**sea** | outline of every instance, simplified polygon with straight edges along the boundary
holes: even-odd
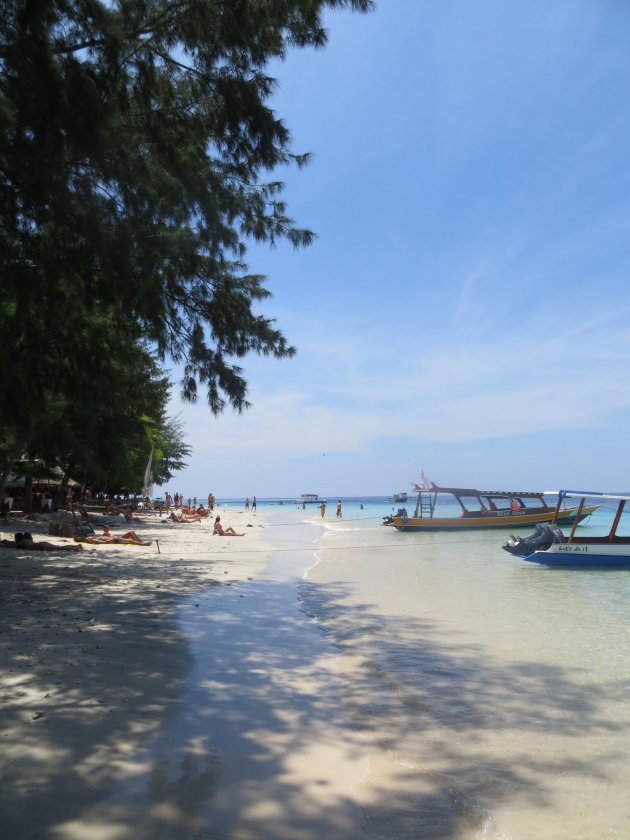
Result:
[[[401,533],[383,525],[383,518],[402,506],[385,497],[342,497],[342,518],[335,517],[337,498],[330,496],[323,520],[316,504],[303,507],[291,499],[258,499],[275,550],[276,571],[294,578],[297,607],[338,656],[342,703],[350,725],[363,738],[371,753],[370,772],[361,789],[365,834],[375,838],[442,840],[598,840],[630,837],[630,570],[552,569],[517,558],[501,550],[511,531]],[[614,507],[604,505],[578,528],[580,533],[604,534],[612,520]],[[459,515],[455,502],[438,507],[436,515]],[[222,500],[224,510],[243,509],[243,500]],[[524,537],[532,528],[515,530]],[[411,515],[414,500],[404,505]]]
[[[383,525],[383,518],[401,506],[384,497],[342,497],[342,518],[335,517],[336,497],[330,497],[323,521],[316,506],[302,508],[290,500],[265,500],[258,505],[278,534],[292,530],[292,546],[302,533],[310,546],[317,530],[308,566],[302,570],[295,591],[303,611],[339,653],[344,703],[353,726],[375,750],[374,770],[383,780],[382,794],[372,786],[364,824],[369,835],[381,838],[461,838],[465,840],[598,840],[630,837],[630,570],[555,570],[511,556],[501,549],[510,531],[402,533]],[[579,528],[580,533],[605,534],[614,512],[604,505]],[[440,513],[457,515],[459,509],[445,504]]]

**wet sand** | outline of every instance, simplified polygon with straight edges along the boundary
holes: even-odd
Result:
[[[0,667],[0,808],[3,836],[24,840],[138,840],[142,838],[314,838],[329,834],[338,838],[363,836],[362,817],[356,790],[369,769],[366,751],[343,712],[335,651],[300,609],[295,584],[305,558],[275,552],[261,513],[221,510],[223,524],[246,532],[245,537],[212,537],[212,520],[178,526],[150,516],[132,526],[152,546],[88,545],[79,553],[0,549],[1,662]],[[48,517],[1,525],[3,539],[20,529],[63,546],[72,540],[48,536]]]

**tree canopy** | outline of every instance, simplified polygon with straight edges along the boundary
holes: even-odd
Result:
[[[268,104],[276,81],[265,72],[270,60],[284,58],[290,47],[323,46],[327,39],[321,16],[327,7],[368,11],[370,0],[4,0],[0,14],[0,266],[2,281],[0,321],[6,377],[0,379],[0,407],[11,407],[13,429],[4,429],[4,439],[31,449],[37,423],[68,422],[68,405],[78,415],[86,399],[93,409],[135,352],[183,366],[183,398],[194,401],[203,386],[211,412],[218,413],[228,404],[240,411],[247,406],[247,388],[240,361],[248,352],[289,358],[295,351],[271,319],[255,313],[254,306],[270,296],[262,276],[250,272],[245,258],[249,242],[286,240],[297,247],[310,243],[314,234],[297,226],[287,213],[282,183],[270,177],[279,166],[306,164],[309,155],[293,153],[288,129]]]

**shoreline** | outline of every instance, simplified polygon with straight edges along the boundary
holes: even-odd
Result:
[[[0,591],[2,595],[3,654],[0,681],[0,799],[5,829],[10,836],[48,840],[128,840],[146,837],[315,837],[323,830],[348,838],[360,835],[362,818],[355,787],[367,771],[367,755],[341,709],[336,652],[300,607],[296,592],[304,561],[269,542],[265,513],[219,509],[224,525],[246,531],[246,537],[212,537],[212,519],[179,526],[156,518],[131,526],[152,546],[91,545],[76,553],[34,552],[0,548]],[[72,540],[49,538],[43,531],[51,515],[17,519],[1,529],[3,537],[29,527],[35,538],[68,544]],[[293,539],[277,531],[278,542]],[[260,833],[261,819],[272,833]]]

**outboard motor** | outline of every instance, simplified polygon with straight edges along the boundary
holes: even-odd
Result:
[[[389,515],[384,517],[383,518],[383,525],[389,525],[393,524],[394,520],[394,515]],[[399,508],[395,516],[402,518],[407,518],[408,514],[405,508]]]
[[[523,538],[512,535],[508,541],[502,546],[505,551],[517,556],[526,556],[531,554],[538,550],[546,550],[554,543],[562,543],[566,541],[565,537],[561,529],[556,525],[552,525],[548,523],[538,523],[533,533],[528,537]]]

